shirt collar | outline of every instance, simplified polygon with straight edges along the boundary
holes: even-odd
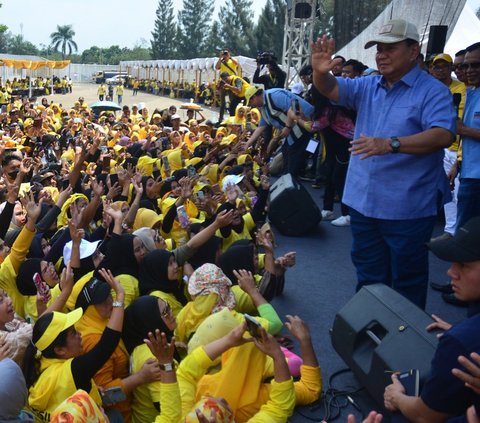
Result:
[[[422,71],[419,66],[417,63],[412,69],[408,72],[398,81],[393,84],[395,85],[401,81],[402,82],[406,85],[410,87],[412,87]],[[383,88],[387,88],[387,84],[385,79],[382,75],[378,82]]]

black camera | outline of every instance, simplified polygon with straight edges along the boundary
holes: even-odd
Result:
[[[273,52],[263,52],[258,54],[256,60],[258,64],[263,65],[272,64],[277,62],[277,59]]]

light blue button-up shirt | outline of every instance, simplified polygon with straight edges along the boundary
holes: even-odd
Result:
[[[464,136],[462,139],[462,157],[461,178],[467,178],[480,179],[480,140]],[[480,88],[468,88],[467,93],[463,121],[465,125],[476,129],[480,129]]]
[[[343,202],[368,217],[383,219],[411,219],[436,215],[439,207],[449,200],[450,193],[446,176],[443,167],[443,149],[433,153],[416,155],[398,153],[370,157],[362,160],[359,156],[351,156],[344,193]],[[355,138],[359,138],[361,134],[374,137],[400,137],[416,134],[435,127],[445,128],[454,135],[456,131],[456,115],[451,94],[445,85],[415,66],[389,89],[384,78],[380,76],[372,76],[353,79],[337,78],[340,98],[339,104],[357,111]]]

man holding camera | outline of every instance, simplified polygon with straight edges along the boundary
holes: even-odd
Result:
[[[257,68],[254,74],[253,79],[253,83],[259,84],[263,84],[266,91],[267,90],[273,88],[284,88],[285,84],[286,77],[286,73],[278,66],[276,58],[273,53],[268,52],[264,52],[257,57]],[[261,71],[266,64],[268,72],[260,76]]]
[[[224,73],[229,74],[226,76],[231,76],[242,77],[242,70],[240,65],[237,60],[232,57],[228,48],[223,48],[220,53],[219,58],[216,64],[216,69],[220,71],[220,76]],[[220,103],[219,122],[223,121],[223,119],[225,108],[225,96],[226,92],[225,87],[221,84],[219,85],[221,98],[220,99]],[[232,109],[230,106],[230,112]],[[230,101],[231,106],[232,101]],[[232,110],[235,112],[235,109]]]

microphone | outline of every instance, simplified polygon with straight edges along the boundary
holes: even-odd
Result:
[[[453,103],[456,111],[457,117],[458,119],[459,115],[459,108],[461,101],[462,97],[461,93],[454,93],[453,96]]]

